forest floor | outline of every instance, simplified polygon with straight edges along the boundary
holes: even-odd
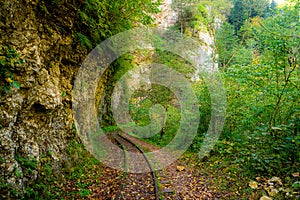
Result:
[[[292,197],[293,192],[288,185],[278,177],[266,177],[260,176],[252,177],[243,170],[239,162],[235,162],[235,160],[213,154],[209,157],[199,160],[198,155],[193,153],[185,153],[181,158],[162,170],[156,172],[159,188],[160,199],[217,199],[240,199],[259,200],[282,199],[295,199],[299,198],[299,194],[295,193]],[[60,188],[68,194],[63,199],[114,199],[120,190],[120,185],[124,182],[123,178],[123,172],[107,167],[100,163],[95,163],[94,166],[89,165],[88,169],[83,170],[82,178],[79,177],[68,181]],[[138,178],[137,180],[135,175],[129,173],[126,182],[126,186],[122,191],[121,199],[153,199],[155,198],[145,191],[150,191],[145,187],[152,187],[148,178]],[[157,150],[158,147],[140,140],[134,139],[136,143],[149,151]],[[299,174],[296,173],[294,179],[299,181]],[[148,186],[144,184],[148,181]]]
[[[214,187],[207,175],[202,173],[192,165],[188,164],[188,160],[179,159],[167,167],[156,172],[159,187],[160,199],[171,199],[175,200],[186,199],[220,199],[222,196]],[[122,176],[118,175],[123,173],[108,167],[103,167],[104,173],[99,177],[101,181],[101,187],[95,184],[89,188],[92,192],[89,197],[92,199],[114,199],[122,181]],[[130,180],[125,184],[129,184],[124,188],[123,199],[154,199],[154,195],[150,196],[147,191],[151,190],[152,186],[147,177],[146,172],[143,176],[143,178],[136,178],[131,174],[129,174]],[[140,140],[134,138],[127,135],[126,137],[144,149],[151,152],[159,149],[158,147]],[[144,182],[148,182],[149,184],[145,186]],[[141,187],[137,186],[139,183]],[[144,187],[150,187],[148,189]]]

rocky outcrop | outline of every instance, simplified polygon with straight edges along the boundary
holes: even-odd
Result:
[[[64,158],[65,153],[64,151],[68,142],[74,135],[72,127],[73,122],[71,108],[71,93],[74,75],[79,67],[82,59],[86,54],[86,52],[74,44],[72,37],[76,12],[76,3],[60,1],[59,10],[54,1],[22,0],[2,0],[0,4],[0,46],[6,46],[17,51],[20,55],[24,63],[10,68],[15,80],[20,84],[20,89],[11,88],[9,92],[1,91],[0,102],[0,175],[5,182],[17,188],[22,188],[23,184],[35,180],[38,174],[40,155],[48,153],[52,158],[55,163],[60,163]],[[31,170],[25,170],[27,161],[32,161],[36,163]]]
[[[178,13],[175,12],[172,8],[172,0],[163,0],[159,8],[160,8],[161,12],[153,16],[158,27],[163,28],[167,28],[171,26],[175,25],[178,19]]]
[[[196,64],[198,68],[196,69],[195,73],[191,75],[191,81],[195,81],[199,80],[203,67],[204,68],[209,71],[214,69],[211,68],[218,68],[217,67],[217,63],[214,63],[214,66],[212,67],[212,57],[211,59],[214,50],[213,50],[212,46],[214,46],[214,40],[213,38],[207,31],[203,30],[199,30],[195,31],[194,29],[195,34],[194,37],[199,39],[200,40],[202,44],[199,48],[198,52],[196,52],[197,56],[194,57],[193,60]],[[178,25],[179,15],[179,10],[174,10],[175,5],[174,4],[178,3],[178,2],[171,0],[163,0],[160,7],[161,12],[153,16],[158,27],[159,28],[166,29],[172,26],[177,25]],[[182,6],[181,9],[185,5],[182,1],[180,4]],[[218,20],[217,24],[221,23]],[[195,3],[196,7],[198,3]]]

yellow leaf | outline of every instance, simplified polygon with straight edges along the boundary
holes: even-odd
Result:
[[[14,82],[10,79],[12,78],[7,77],[9,78],[6,78],[6,81],[9,83]]]
[[[263,196],[259,199],[262,200],[271,200],[273,199],[267,196]]]
[[[255,181],[251,181],[250,180],[249,185],[252,189],[257,189],[258,187],[258,183]]]
[[[183,171],[185,169],[184,166],[177,166],[177,170],[179,171]]]

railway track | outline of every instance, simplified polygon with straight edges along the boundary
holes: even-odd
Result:
[[[142,186],[142,192],[144,196],[136,196],[135,198],[138,199],[142,198],[147,199],[152,199],[159,200],[159,193],[157,180],[155,171],[153,169],[148,158],[146,156],[141,148],[130,140],[122,135],[118,132],[114,132],[112,136],[112,140],[114,140],[120,147],[123,151],[124,160],[123,167],[124,171],[122,177],[121,185],[120,185],[118,194],[115,197],[116,200],[133,198],[132,194],[129,195],[125,193],[131,190],[131,186],[136,186],[136,182],[140,183],[145,185],[138,185],[140,187]],[[144,160],[149,168],[150,172],[148,173],[144,173],[138,174],[128,173],[128,159],[130,159],[128,152],[130,151],[135,152],[143,155]],[[150,179],[152,183],[152,188],[147,185],[150,181]],[[150,191],[145,191],[148,189]],[[135,194],[140,195],[140,193]]]

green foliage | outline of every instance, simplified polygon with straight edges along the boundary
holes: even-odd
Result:
[[[85,0],[83,5],[78,11],[79,18],[81,23],[79,32],[80,36],[77,32],[77,36],[79,36],[80,42],[82,44],[86,47],[90,48],[91,44],[95,45],[107,38],[118,33],[129,29],[135,26],[142,24],[146,25],[152,22],[151,14],[159,12],[158,6],[160,5],[160,1],[142,0],[119,1],[115,0],[111,1],[104,0]]]
[[[78,194],[79,192],[79,195],[81,198],[85,198],[90,194],[90,190],[88,188],[88,184],[86,183],[77,182],[76,185],[79,189]]]
[[[37,170],[38,164],[37,160],[34,158],[25,158],[19,155],[16,155],[15,159],[16,159],[22,168],[24,173],[30,173],[28,174],[32,173],[33,170]],[[16,168],[15,173],[19,174],[17,173],[19,173]]]
[[[181,118],[180,104],[172,92],[167,88],[163,86],[152,84],[150,89],[142,89],[135,91],[131,98],[129,106],[131,118],[140,126],[144,126],[150,123],[149,111],[154,104],[161,104],[165,109],[167,118],[164,127],[159,134],[147,139],[147,141],[160,146],[164,146],[170,143],[170,142],[174,137],[179,129]],[[202,139],[208,128],[208,125],[210,121],[211,105],[209,92],[206,84],[201,78],[201,80],[193,84],[193,89],[199,101],[201,123],[199,124],[198,133],[190,150],[196,152],[201,146]],[[164,51],[157,50],[153,57],[153,63],[161,63],[174,69],[189,78],[191,74],[195,73],[194,69],[192,68],[190,64],[186,62],[180,57]]]
[[[229,61],[234,52],[238,46],[238,38],[235,34],[234,27],[228,23],[226,22],[224,22],[221,26],[216,32],[216,45],[218,48],[217,52],[218,54],[218,64],[220,68],[223,68]],[[238,62],[238,59],[233,59],[235,60],[231,62],[234,63]]]
[[[155,104],[159,104],[163,105],[166,111],[166,122],[163,128],[160,133],[146,140],[152,143],[160,146],[164,146],[168,144],[172,140],[176,134],[178,130],[180,122],[180,108],[170,102],[170,97],[167,93],[163,93],[163,91],[169,91],[165,89],[167,88],[163,88],[156,86],[152,87],[157,91],[153,93],[148,91],[150,93],[143,91],[143,97],[147,97],[137,102],[131,102],[130,107],[130,112],[132,117],[135,122],[141,126],[146,125],[150,123],[149,112],[151,107]],[[133,97],[133,100],[140,97],[137,92]],[[156,98],[158,94],[161,94],[160,99]],[[151,99],[152,94],[154,98],[152,102]]]
[[[295,6],[296,7],[286,7],[274,17],[268,18],[260,23],[260,26],[254,28],[254,37],[257,42],[257,48],[260,54],[259,58],[260,62],[258,61],[260,65],[270,66],[269,81],[273,81],[272,88],[269,89],[270,93],[272,90],[273,96],[276,100],[273,105],[273,110],[271,120],[268,124],[272,125],[281,124],[293,115],[296,110],[300,110],[298,106],[295,107],[294,101],[297,102],[299,91],[298,87],[295,85],[299,85],[299,64],[300,58],[299,48],[300,40],[299,11],[299,7]],[[288,116],[282,117],[281,112],[289,114]]]
[[[129,54],[124,54],[111,64],[110,68],[106,71],[104,75],[106,78],[106,80],[109,80],[109,84],[105,84],[105,87],[103,93],[101,94],[101,98],[100,105],[98,105],[98,117],[101,127],[104,127],[104,130],[106,131],[114,130],[115,123],[113,117],[111,106],[111,98],[114,87],[117,81],[127,72],[135,66],[134,62],[134,58],[133,55]]]
[[[88,49],[92,49],[93,46],[92,43],[88,37],[80,33],[76,33],[76,35],[75,33],[76,37],[78,40],[81,46],[82,46]]]
[[[252,139],[259,138],[261,139],[256,143],[255,148],[251,150],[250,159],[248,163],[250,165],[249,168],[261,174],[280,174],[283,176],[287,173],[293,172],[298,170],[300,161],[299,158],[300,145],[300,141],[299,137],[294,134],[290,126],[281,126],[283,127],[279,132],[274,131],[270,133],[259,131],[255,131],[252,136]]]
[[[69,173],[69,178],[72,180],[84,179],[91,175],[88,172],[94,173],[97,168],[94,167],[98,165],[99,165],[99,161],[95,158],[90,155],[84,148],[83,144],[79,143],[78,142],[74,140],[75,141],[71,141],[67,149],[68,156],[69,154],[70,156],[70,160],[67,160],[65,164],[65,171],[68,175]]]
[[[257,16],[263,16],[264,12],[264,11],[269,5],[269,0],[250,0],[252,1],[244,0],[234,0],[234,5],[232,9],[228,18],[228,20],[230,24],[234,25],[235,29],[236,32],[240,30],[241,26],[242,27],[246,20],[253,18]]]
[[[0,178],[0,191],[1,191],[0,195],[3,195],[1,194],[5,193],[3,194],[8,193],[7,191],[11,190],[10,185],[6,183],[5,184],[2,176]]]
[[[159,49],[157,49],[153,58],[153,62],[156,63],[160,63],[164,65],[174,69],[182,74],[187,78],[188,78],[192,77],[190,76],[195,73],[195,70],[192,66],[191,68],[191,64],[178,55],[175,55],[171,53],[166,51],[162,51]],[[169,38],[168,39],[169,41]]]
[[[275,1],[276,0],[272,0],[270,5],[266,7],[266,9],[264,11],[263,16],[264,18],[269,17],[274,15],[278,5],[277,4]]]
[[[24,187],[22,193],[13,189],[9,184],[6,184],[0,179],[0,188],[1,194],[9,193],[13,197],[20,199],[31,199],[35,200],[48,199],[74,199],[85,198],[90,194],[89,185],[99,182],[98,178],[102,168],[98,160],[94,158],[85,150],[83,145],[75,140],[70,142],[67,148],[67,158],[62,166],[58,166],[51,153],[49,150],[44,154],[40,155],[40,160],[39,164],[34,158],[24,158],[19,155],[16,156],[16,159],[20,165],[24,174],[20,173],[15,169],[16,175],[22,176],[26,176],[27,173],[31,173],[34,169],[38,171],[38,176],[34,183],[28,183]]]
[[[119,130],[118,129],[118,127],[116,126],[108,126],[103,128],[104,132],[111,132]]]
[[[179,1],[177,0],[172,2],[172,6],[174,10],[175,10],[179,13],[177,25],[176,25],[180,32],[198,39],[198,32],[208,32],[212,37],[214,34],[217,21],[221,20],[225,20],[225,18],[229,13],[231,5],[231,1],[227,0],[199,1],[195,1],[191,0]]]
[[[171,6],[174,11],[178,14],[178,19],[176,23],[175,28],[181,32],[181,33],[185,33],[189,32],[189,27],[194,28],[195,24],[195,14],[196,10],[195,8],[197,4],[197,1],[193,0],[183,0],[185,1],[179,0],[173,0]],[[193,34],[194,34],[193,30],[192,33]]]
[[[227,90],[228,98],[227,121],[223,137],[227,134],[234,133],[227,136],[238,143],[245,142],[246,147],[240,147],[245,150],[244,155],[252,155],[250,162],[252,166],[249,169],[277,174],[286,172],[292,168],[300,161],[294,159],[298,156],[299,148],[299,143],[297,137],[297,132],[293,131],[299,122],[293,122],[298,120],[300,110],[297,102],[295,102],[299,93],[290,85],[288,90],[284,94],[285,104],[277,107],[278,98],[274,93],[274,85],[276,85],[277,76],[269,77],[272,72],[272,68],[267,66],[255,66],[234,66],[228,69],[226,73],[226,84],[230,89]],[[275,109],[280,109],[280,115],[277,116],[275,121],[277,121],[276,127],[269,125],[273,120]],[[252,145],[253,154],[246,153],[251,151],[247,150],[252,140],[257,140],[256,145]],[[247,137],[242,134],[234,135],[239,132],[244,133],[247,129]]]
[[[200,148],[201,148],[204,136],[208,130],[208,126],[210,122],[211,114],[211,104],[210,93],[207,85],[203,79],[202,77],[200,80],[194,83],[193,84],[193,89],[197,97],[200,113],[200,122],[198,126],[198,132],[189,150],[193,152],[199,152]]]
[[[23,60],[21,59],[19,53],[18,55],[17,51],[6,46],[2,46],[0,50],[0,85],[5,92],[9,92],[10,88],[13,87],[19,89],[20,87],[19,83],[18,82],[14,80],[13,70],[14,70],[16,66],[23,64]]]
[[[234,189],[242,187],[238,180],[253,178],[257,176],[289,176],[300,168],[300,141],[299,132],[300,128],[299,75],[299,3],[295,1],[293,6],[285,7],[279,12],[274,11],[271,18],[252,17],[262,15],[266,1],[252,1],[253,5],[249,6],[246,1],[236,1],[228,23],[223,23],[219,30],[215,30],[215,20],[221,16],[226,16],[226,9],[222,10],[222,2],[216,1],[204,1],[201,5],[182,8],[183,2],[173,1],[178,3],[178,9],[182,9],[182,19],[187,18],[181,24],[185,34],[196,31],[205,30],[215,37],[219,64],[220,68],[225,67],[222,73],[226,87],[228,102],[226,124],[220,139],[215,146],[209,157],[204,158],[210,165],[204,169],[211,169],[219,175],[215,181],[220,182],[219,176],[229,178],[220,185],[225,190],[228,184],[234,184]],[[58,176],[53,167],[54,163],[50,151],[41,157],[41,163],[37,164],[33,160],[16,157],[23,169],[38,170],[40,175],[34,186],[25,187],[25,199],[85,198],[89,195],[90,177],[97,180],[97,170],[101,170],[98,161],[86,152],[82,144],[74,140],[69,145],[67,149],[68,158],[62,167],[63,177]],[[155,11],[155,5],[151,4],[153,11],[147,10],[142,17],[138,15],[147,3],[141,7],[141,1],[118,2],[98,1],[86,1],[78,13],[86,29],[79,30],[75,35],[84,47],[90,49],[98,42],[109,36],[130,28],[140,23],[149,23],[148,14]],[[153,84],[150,90],[141,89],[134,92],[129,103],[129,108],[132,119],[139,125],[143,126],[150,123],[149,112],[153,104],[162,104],[166,110],[167,118],[163,131],[146,141],[162,146],[167,145],[174,137],[178,130],[181,118],[180,113],[180,106],[174,95],[168,88]],[[107,107],[100,117],[105,117],[105,133],[117,130],[110,111],[110,99],[114,84],[127,72],[137,66],[137,54],[141,54],[144,60],[163,64],[172,68],[189,78],[195,71],[181,58],[168,52],[158,50],[150,57],[150,51],[134,52],[134,56],[129,54],[124,55],[112,64],[110,69],[105,74],[111,82],[105,86],[104,96]],[[201,79],[193,84],[193,89],[198,99],[200,111],[200,121],[197,134],[188,152],[199,152],[210,121],[212,107],[207,83]],[[0,189],[8,190],[9,186],[0,183]],[[293,188],[298,189],[300,184],[294,181]],[[243,38],[237,36],[239,32],[246,33]],[[25,176],[16,170],[16,176]],[[249,22],[245,26],[245,19]],[[246,189],[246,193],[252,192]]]
[[[258,18],[253,19],[251,33],[243,48],[250,49],[253,53],[252,59],[249,58],[250,62],[244,61],[238,56],[234,58],[239,62],[226,68],[224,75],[227,88],[228,101],[227,112],[227,121],[223,133],[222,138],[235,144],[234,156],[244,167],[245,173],[265,175],[279,175],[284,176],[289,175],[299,169],[300,162],[299,123],[300,110],[299,103],[299,59],[300,55],[299,50],[300,39],[299,26],[299,8],[298,4],[282,8],[282,10],[272,17],[264,19]],[[238,39],[232,33],[232,28],[226,29],[226,23],[225,28],[219,32],[220,47],[227,43],[222,43],[222,38],[231,37],[228,41]],[[222,146],[216,145],[216,151],[223,154]],[[224,50],[221,58],[228,58]]]
[[[209,0],[211,1],[205,0],[207,1],[202,1],[198,4],[198,8],[195,17],[197,20],[198,29],[201,30],[208,31],[212,37],[214,35],[216,24],[217,22],[221,20],[225,20],[225,18],[229,13],[231,5],[231,2],[228,0]]]

